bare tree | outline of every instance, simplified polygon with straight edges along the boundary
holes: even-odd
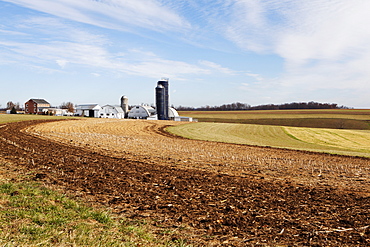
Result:
[[[7,104],[6,109],[10,110],[14,107],[16,106],[12,101],[8,101]]]
[[[71,102],[63,102],[60,106],[61,109],[66,109],[70,112],[73,113],[75,109],[74,106],[75,105]]]

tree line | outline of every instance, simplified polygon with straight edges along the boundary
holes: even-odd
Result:
[[[277,104],[271,104],[252,106],[248,104],[239,102],[228,104],[224,104],[220,106],[208,106],[195,107],[179,106],[175,108],[179,111],[227,111],[250,110],[277,110],[300,109],[349,109],[349,107],[343,106],[338,106],[338,104],[332,103],[322,103],[316,102],[310,101],[312,102],[297,102],[280,104],[276,105]]]

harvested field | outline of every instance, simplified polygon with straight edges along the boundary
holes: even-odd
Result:
[[[370,163],[369,159],[287,150],[191,140],[170,135],[163,128],[179,123],[167,121],[142,121],[94,119],[75,121],[41,122],[24,122],[4,124],[0,133],[0,155],[7,160],[37,171],[35,178],[62,188],[86,199],[110,207],[116,212],[131,218],[146,219],[158,228],[171,229],[179,239],[186,239],[195,245],[216,245],[235,246],[258,245],[339,246],[370,246]]]

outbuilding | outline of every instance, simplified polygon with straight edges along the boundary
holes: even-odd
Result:
[[[178,116],[179,118],[179,115],[177,111],[175,111],[177,110],[171,107],[169,107],[168,110],[168,114],[169,120],[175,120]]]
[[[124,118],[125,114],[124,111],[121,106],[111,105],[106,105],[102,107],[102,108],[99,112],[99,118],[113,118],[120,119]]]
[[[76,110],[76,115],[78,116],[95,117],[99,117],[99,111],[103,110],[102,109],[102,107],[100,105],[96,104],[80,104],[82,105],[77,105]]]
[[[135,106],[130,110],[128,114],[128,118],[135,119],[146,119],[151,116],[155,114],[156,112],[154,108],[150,106],[146,105],[141,105],[139,106]]]

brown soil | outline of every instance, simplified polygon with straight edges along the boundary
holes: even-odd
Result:
[[[41,121],[4,124],[0,129],[0,156],[8,161],[35,172],[34,179],[56,186],[85,199],[111,208],[115,212],[137,219],[145,219],[159,229],[171,229],[177,233],[173,238],[185,239],[194,246],[262,246],[291,245],[304,246],[370,246],[370,213],[369,159],[300,152],[295,151],[253,147],[239,145],[190,141],[207,150],[207,145],[243,150],[250,153],[249,162],[254,169],[244,169],[242,173],[232,165],[224,166],[222,161],[218,167],[202,164],[189,162],[178,164],[179,157],[161,156],[152,158],[149,154],[139,155],[132,151],[116,157],[108,150],[52,141],[22,130]],[[271,169],[271,165],[255,170],[254,154],[262,154],[266,163],[273,162],[276,167],[282,159],[285,166],[315,161],[324,164],[326,169],[341,163],[362,171],[360,175],[353,172],[347,177],[342,173],[321,173],[313,177],[300,165],[293,169]],[[163,125],[152,125],[148,129],[154,136],[185,142],[189,141],[167,134],[163,129]],[[340,176],[330,177],[335,174]]]

